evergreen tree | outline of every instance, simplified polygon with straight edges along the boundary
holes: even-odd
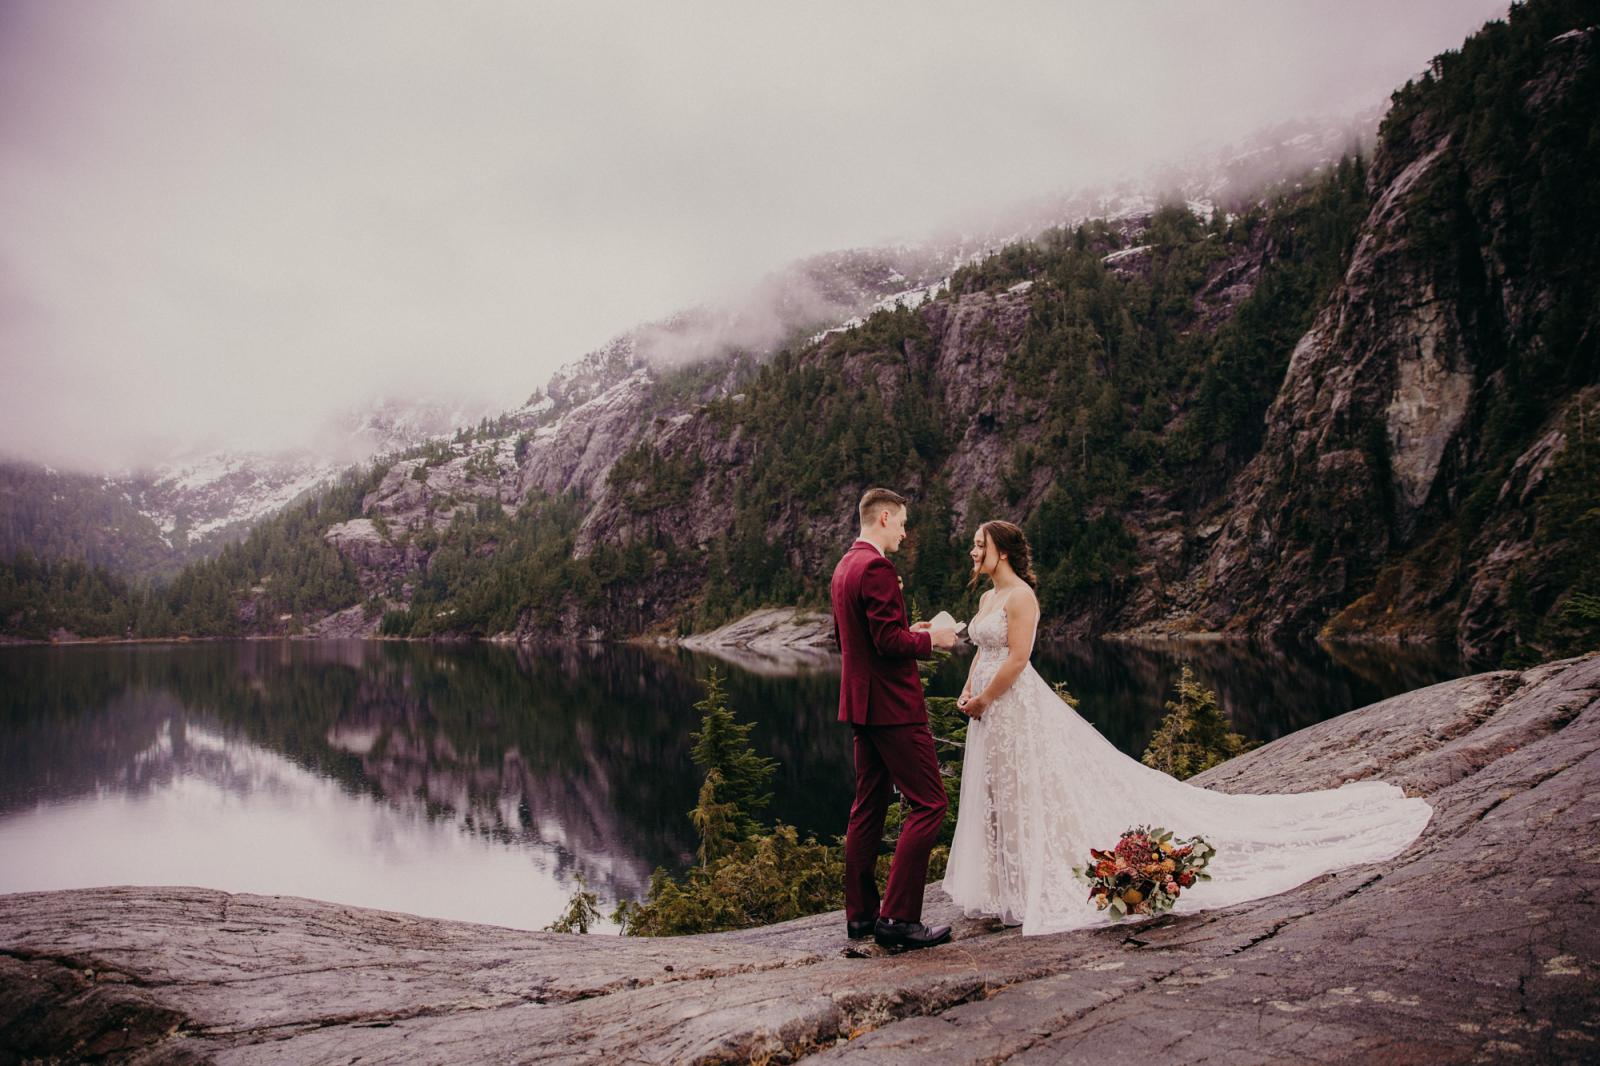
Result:
[[[1144,764],[1181,779],[1190,777],[1256,746],[1240,734],[1229,731],[1229,723],[1218,706],[1216,693],[1197,682],[1188,664],[1184,664],[1176,686],[1177,698],[1164,704],[1168,712],[1158,727],[1141,759]]]
[[[690,735],[693,741],[692,758],[707,773],[698,808],[709,826],[731,825],[733,836],[746,837],[760,829],[756,815],[770,803],[773,794],[767,790],[778,764],[775,760],[758,754],[747,741],[755,723],[739,724],[727,702],[721,674],[713,667],[706,677],[706,696],[693,706],[703,714],[700,730]]]
[[[714,768],[707,772],[698,796],[697,806],[689,813],[700,841],[696,852],[703,868],[730,853],[739,839],[737,819],[738,807],[734,802],[719,802],[718,793],[724,791],[725,781],[721,772]]]
[[[580,874],[576,876],[577,887],[570,899],[566,910],[560,918],[545,927],[545,931],[565,933],[587,934],[593,925],[600,921],[603,916],[598,906],[598,895],[589,889],[586,879]]]

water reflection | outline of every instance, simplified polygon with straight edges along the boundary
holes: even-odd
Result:
[[[255,745],[236,743],[191,721],[174,718],[137,762],[160,768],[161,788],[123,792],[108,790],[90,797],[38,805],[25,817],[0,822],[0,854],[6,855],[6,890],[114,883],[203,885],[270,894],[297,895],[415,913],[537,929],[561,908],[566,892],[543,855],[459,831],[457,826],[366,796],[352,797],[335,782]]]
[[[278,892],[536,929],[555,917],[580,873],[607,901],[641,895],[655,866],[683,870],[695,846],[687,816],[700,776],[689,757],[701,677],[715,660],[684,651],[604,646],[560,648],[285,641],[0,650],[0,891],[126,883],[193,884],[241,891]],[[1216,690],[1241,733],[1266,740],[1374,700],[1456,675],[1460,665],[1445,658],[1386,650],[1355,655],[1234,645],[1083,644],[1040,647],[1034,663],[1083,699],[1080,710],[1125,752],[1142,752],[1184,660]],[[836,722],[837,672],[831,664],[786,676],[724,663],[730,700],[743,720],[757,719],[756,746],[780,761],[772,813],[822,837],[841,833],[851,791],[848,731]],[[958,692],[968,660],[948,660],[932,682],[935,695]]]

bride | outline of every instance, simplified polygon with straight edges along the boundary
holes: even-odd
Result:
[[[1110,849],[1124,830],[1139,824],[1166,827],[1178,837],[1201,836],[1217,850],[1207,869],[1212,878],[1184,889],[1172,911],[1182,913],[1223,906],[1278,893],[1334,869],[1394,857],[1417,837],[1433,813],[1421,798],[1406,798],[1398,786],[1369,780],[1348,783],[1336,789],[1284,795],[1231,795],[1184,783],[1123,754],[1061,698],[1029,663],[1039,614],[1027,541],[1020,527],[993,520],[980,526],[972,541],[973,582],[986,575],[992,582],[967,630],[978,649],[957,705],[969,716],[958,817],[943,887],[968,916],[993,916],[1029,935],[1108,923],[1071,869],[1086,862],[1090,848]]]

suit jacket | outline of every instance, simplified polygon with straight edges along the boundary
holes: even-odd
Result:
[[[896,567],[869,542],[857,539],[836,566],[831,582],[831,601],[836,635],[842,656],[839,720],[861,725],[895,725],[927,723],[927,713],[915,659],[932,657],[932,642],[929,633],[910,631]]]

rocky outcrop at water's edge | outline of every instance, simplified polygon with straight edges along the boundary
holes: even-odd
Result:
[[[684,647],[709,653],[752,672],[786,675],[811,667],[824,667],[836,661],[838,651],[831,616],[824,612],[787,608],[770,608],[753,611],[728,624],[706,632],[678,639],[676,643]]]

